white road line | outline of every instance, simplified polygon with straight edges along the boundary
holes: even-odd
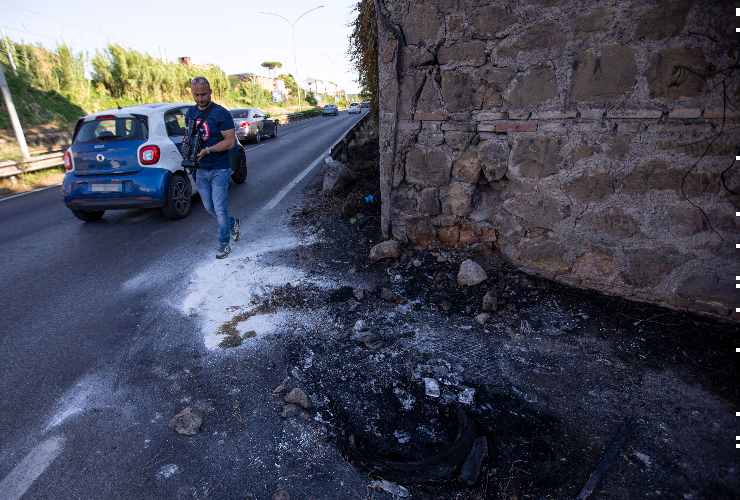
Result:
[[[309,173],[315,168],[317,164],[324,160],[325,157],[330,154],[331,148],[323,153],[317,158],[292,181],[273,197],[261,211],[269,211],[275,208],[290,191]]]
[[[61,437],[53,437],[44,441],[31,450],[26,456],[0,483],[0,496],[5,500],[19,500],[38,477],[42,475],[48,467],[59,455],[62,451],[65,439]]]
[[[16,198],[28,195],[61,186],[61,184],[56,184],[58,185],[54,185],[34,190],[28,192],[20,193],[10,196],[4,198],[0,198],[0,203],[6,201]]]

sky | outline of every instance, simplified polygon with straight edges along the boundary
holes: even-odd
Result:
[[[296,74],[289,23],[276,17],[259,14],[272,11],[293,21],[304,12],[320,5],[324,7],[307,15],[295,25],[296,49],[299,79],[314,78],[336,82],[342,88],[352,93],[358,91],[357,76],[346,54],[355,0],[286,0],[227,2],[196,0],[125,0],[118,2],[79,0],[0,0],[0,30],[13,40],[39,44],[51,48],[65,42],[76,51],[93,54],[111,42],[174,62],[181,56],[191,56],[193,64],[217,64],[228,74],[250,72],[268,74],[260,65],[263,61],[274,60],[284,63],[283,70]]]

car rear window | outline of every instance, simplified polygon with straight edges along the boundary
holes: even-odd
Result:
[[[74,143],[106,142],[122,140],[147,140],[148,136],[147,118],[142,116],[124,117],[111,117],[100,118],[90,121],[85,121],[80,124],[75,134]]]
[[[235,110],[231,111],[231,114],[233,118],[249,118],[249,110]]]

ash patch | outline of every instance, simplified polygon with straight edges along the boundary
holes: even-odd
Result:
[[[300,250],[300,268],[308,276],[328,279],[337,285],[331,290],[299,286],[288,289],[288,306],[313,314],[284,338],[289,375],[309,393],[314,404],[312,417],[326,425],[327,435],[347,459],[374,479],[394,480],[411,490],[415,498],[512,498],[574,498],[587,482],[625,422],[635,422],[600,481],[595,493],[601,498],[660,497],[669,493],[695,499],[740,490],[729,442],[737,426],[732,413],[740,400],[734,358],[735,326],[571,288],[522,273],[500,258],[494,249],[479,246],[463,251],[406,249],[399,260],[372,264],[367,259],[371,246],[380,241],[378,207],[362,203],[366,193],[359,189],[344,196],[325,196],[315,186],[306,194],[306,204],[292,215],[293,230],[321,235],[321,240]],[[461,473],[474,439],[486,438],[488,452],[473,486],[463,483]],[[484,267],[489,278],[480,286],[463,288],[455,283],[458,266],[471,257]],[[275,301],[285,302],[278,291]]]

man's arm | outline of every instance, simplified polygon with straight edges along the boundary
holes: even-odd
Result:
[[[220,131],[224,137],[224,139],[212,146],[204,148],[198,153],[198,158],[200,159],[212,152],[222,152],[230,150],[234,146],[235,142],[235,129],[228,130]]]

